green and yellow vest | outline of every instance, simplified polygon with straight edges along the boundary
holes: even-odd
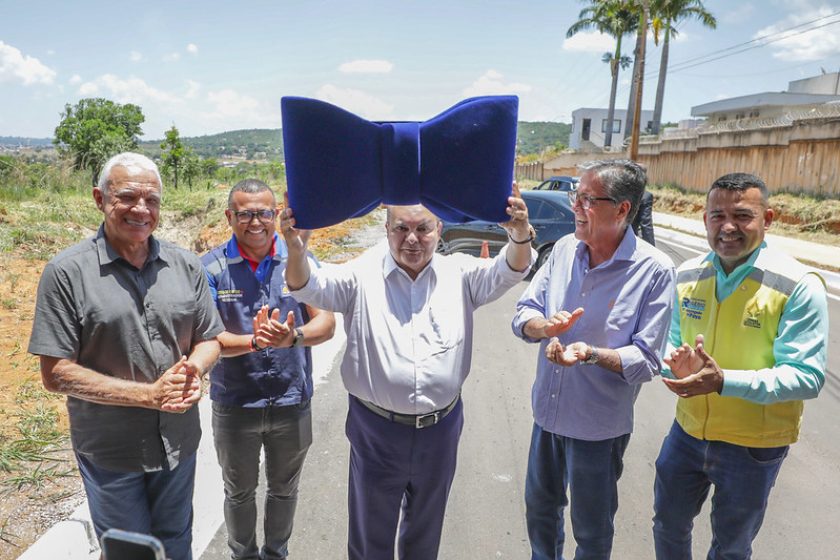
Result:
[[[775,363],[773,348],[782,312],[796,284],[809,272],[806,267],[789,256],[765,248],[759,253],[752,272],[724,301],[718,302],[716,296],[716,271],[712,262],[703,256],[687,261],[678,269],[677,284],[681,339],[693,347],[696,334],[703,334],[706,351],[714,358],[722,369],[753,370],[773,367]],[[676,420],[687,433],[698,439],[722,441],[748,447],[776,447],[790,444],[798,440],[803,407],[803,401],[789,401],[763,405],[742,399],[711,394],[678,400]]]

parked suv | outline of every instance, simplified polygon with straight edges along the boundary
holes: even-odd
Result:
[[[571,191],[576,189],[579,182],[580,177],[564,176],[552,176],[533,189],[534,190],[544,190],[567,191]]]
[[[529,220],[536,232],[536,239],[531,243],[538,253],[537,268],[546,261],[555,242],[560,238],[575,231],[574,214],[570,206],[567,193],[554,190],[536,191],[522,191],[522,197],[528,208]],[[462,252],[478,256],[483,242],[487,240],[491,257],[496,255],[502,246],[508,242],[507,232],[496,223],[481,221],[472,221],[460,224],[444,223],[438,251],[444,254]]]

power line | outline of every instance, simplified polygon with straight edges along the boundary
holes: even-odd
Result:
[[[674,63],[674,66],[680,66],[721,53],[755,43],[770,38],[787,33],[789,31],[815,23],[835,16],[840,15],[840,10],[831,14],[814,19],[785,29],[777,32],[754,38],[752,40],[740,43],[688,59]],[[762,44],[768,44],[775,41],[769,41]]]
[[[668,73],[670,74],[698,66],[704,64],[732,56],[757,48],[766,46],[770,44],[816,30],[821,28],[840,23],[840,19],[815,26],[792,34],[788,34],[765,42],[760,44],[749,46],[737,51],[715,57],[710,59],[704,60],[688,65],[679,65],[669,66]]]

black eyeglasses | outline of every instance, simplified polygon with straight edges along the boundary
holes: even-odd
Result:
[[[253,210],[237,211],[233,212],[239,224],[248,224],[256,217],[261,223],[269,223],[273,221],[276,214],[275,210],[267,209],[260,210]]]
[[[609,201],[617,205],[617,201],[611,197],[595,197],[588,195],[581,195],[576,192],[578,191],[566,191],[571,205],[574,207],[578,201],[579,201],[582,208],[586,210],[590,209],[595,201]]]

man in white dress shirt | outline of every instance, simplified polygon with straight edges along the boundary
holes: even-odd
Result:
[[[389,206],[386,224],[387,241],[354,261],[310,270],[305,257],[309,232],[295,229],[292,208],[282,211],[280,225],[289,249],[286,282],[296,300],[343,314],[348,341],[340,371],[350,398],[346,432],[351,445],[350,469],[348,554],[350,560],[393,560],[398,524],[399,528],[398,550],[400,560],[433,560],[437,557],[447,498],[454,477],[458,443],[463,423],[460,390],[470,370],[474,309],[498,298],[525,277],[536,257],[530,246],[534,235],[528,221],[527,208],[515,186],[506,211],[512,219],[502,224],[511,240],[494,259],[481,259],[461,254],[445,256],[435,253],[443,224],[423,206]]]

